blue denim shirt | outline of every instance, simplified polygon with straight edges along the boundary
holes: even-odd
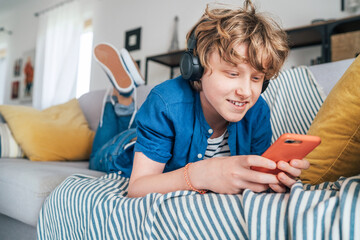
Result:
[[[212,135],[212,130],[205,119],[201,105],[199,93],[191,88],[190,84],[180,76],[176,78],[160,84],[151,91],[146,100],[139,110],[136,117],[137,129],[137,139],[134,151],[141,152],[151,159],[158,162],[166,164],[164,172],[172,171],[185,166],[188,162],[195,162],[203,159],[207,146],[207,141]],[[270,122],[270,110],[264,99],[260,96],[255,105],[249,110],[241,121],[229,124],[227,128],[229,135],[228,142],[231,155],[261,155],[270,145],[272,133]]]

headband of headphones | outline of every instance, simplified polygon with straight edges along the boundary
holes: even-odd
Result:
[[[203,75],[204,69],[201,65],[198,56],[195,56],[193,53],[196,47],[197,41],[195,34],[195,28],[192,32],[188,40],[187,47],[186,51],[183,54],[180,61],[180,69],[182,77],[186,80],[195,81],[199,81]],[[265,79],[263,83],[261,94],[265,91],[268,86],[270,82],[269,80]]]
[[[195,34],[195,28],[194,30],[191,34],[188,40],[187,49],[187,51],[193,52],[196,46],[197,40]]]

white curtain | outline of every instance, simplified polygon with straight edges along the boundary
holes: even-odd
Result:
[[[80,16],[80,10],[78,1],[74,1],[65,4],[54,9],[44,13],[39,16],[39,22],[36,49],[36,53],[33,96],[33,106],[38,109],[43,109],[53,105],[63,103],[75,97],[76,93],[76,85],[79,54],[80,40],[82,29],[82,20]]]

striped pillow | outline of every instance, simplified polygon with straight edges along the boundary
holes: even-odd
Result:
[[[20,147],[15,140],[7,124],[3,122],[0,122],[0,157],[16,158],[20,158],[24,156],[22,149]]]
[[[0,123],[6,123],[6,122],[3,116],[0,114]]]
[[[272,144],[281,135],[285,133],[289,133],[306,134],[312,122],[325,99],[325,95],[318,85],[309,69],[305,66],[301,66],[299,67],[283,71],[279,75],[275,80],[271,80],[267,90],[262,95],[269,106],[271,113],[271,122],[273,134],[272,139]]]

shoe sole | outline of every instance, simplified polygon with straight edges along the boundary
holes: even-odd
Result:
[[[140,71],[140,70],[137,64],[126,49],[124,48],[120,50],[120,55],[126,67],[133,79],[136,86],[142,85],[145,83]]]
[[[96,59],[103,67],[108,75],[114,87],[121,93],[126,93],[131,92],[132,88],[132,81],[122,61],[119,57],[118,53],[112,46],[105,44],[100,44],[95,47],[94,52]]]

